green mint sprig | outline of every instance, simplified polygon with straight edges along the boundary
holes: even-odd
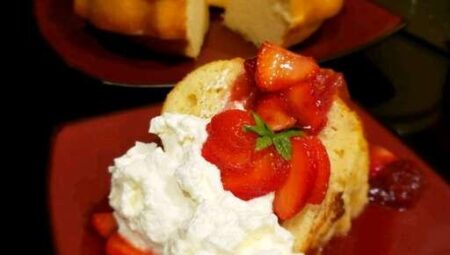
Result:
[[[291,129],[283,131],[276,133],[266,124],[260,116],[255,113],[252,113],[253,117],[255,121],[255,125],[253,126],[246,125],[243,127],[245,132],[252,132],[256,133],[259,137],[257,138],[255,150],[258,151],[262,150],[272,145],[274,145],[277,152],[281,155],[284,160],[290,160],[292,155],[292,147],[291,143],[290,138],[296,136],[300,136],[304,133],[299,130],[295,129]]]

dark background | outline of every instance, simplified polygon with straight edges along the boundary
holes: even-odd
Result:
[[[450,181],[450,116],[449,40],[448,1],[432,1],[434,6],[424,2],[411,13],[410,1],[380,1],[394,10],[404,15],[410,22],[406,29],[377,44],[358,52],[323,64],[344,73],[347,79],[352,97],[380,120],[432,166],[443,177]],[[24,249],[28,248],[36,254],[53,254],[46,200],[47,166],[52,135],[57,127],[67,122],[120,110],[161,102],[169,90],[165,89],[129,88],[106,85],[66,66],[62,61],[40,36],[33,17],[30,4],[25,17],[26,27],[20,41],[24,44],[25,54],[20,51],[19,74],[15,75],[14,86],[18,101],[9,107],[20,109],[12,111],[7,110],[12,116],[13,129],[20,132],[20,139],[14,142],[16,154],[25,166],[19,173],[22,177],[26,197],[21,196],[22,200],[13,198],[13,204],[23,214],[19,228],[15,227],[17,239],[24,235],[32,241],[32,246],[19,248]],[[24,158],[19,155],[31,155]],[[26,145],[21,144],[22,138]],[[430,21],[430,15],[435,17]]]

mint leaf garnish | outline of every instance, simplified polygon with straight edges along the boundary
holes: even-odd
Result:
[[[271,138],[267,136],[258,137],[258,138],[256,142],[256,151],[259,151],[264,149],[268,147],[273,143]]]
[[[289,138],[285,136],[275,136],[272,138],[273,142],[273,143],[277,151],[285,160],[289,160],[291,159],[292,149],[291,143]]]
[[[275,135],[276,136],[282,136],[288,138],[290,138],[296,136],[300,136],[304,133],[302,131],[295,129],[289,129],[291,130],[284,131]]]
[[[245,125],[244,128],[245,131],[251,131],[259,135],[260,136],[270,136],[274,134],[273,132],[268,125],[264,122],[260,116],[255,113],[252,113],[254,119],[256,124],[255,126],[251,126]]]
[[[284,130],[278,133],[274,133],[271,129],[263,120],[260,116],[255,113],[252,113],[255,121],[255,126],[251,126],[247,125],[243,127],[246,132],[254,132],[259,136],[256,142],[256,146],[255,150],[258,151],[265,149],[273,144],[277,152],[281,155],[284,160],[290,160],[292,155],[292,147],[291,143],[290,138],[296,136],[300,136],[304,133],[299,130],[295,129]]]

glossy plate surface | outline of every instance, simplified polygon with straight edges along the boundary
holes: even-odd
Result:
[[[69,66],[80,70],[85,73],[108,83],[136,86],[143,86],[156,87],[176,82],[196,67],[213,60],[240,57],[248,58],[255,55],[257,49],[250,43],[245,41],[239,35],[232,32],[221,24],[220,12],[213,11],[211,15],[211,25],[200,56],[195,60],[181,58],[158,56],[148,51],[125,42],[122,37],[103,34],[88,27],[82,19],[75,15],[72,9],[72,0],[35,0],[35,12],[40,31],[50,44]],[[325,22],[323,26],[308,40],[291,48],[293,51],[312,56],[321,61],[334,58],[354,51],[377,41],[391,34],[401,28],[403,24],[403,19],[367,0],[346,0],[344,8],[339,15]]]
[[[109,190],[109,176],[107,169],[112,163],[113,159],[121,155],[137,141],[151,142],[156,138],[147,132],[150,119],[160,113],[160,106],[156,105],[122,112],[67,124],[55,134],[50,160],[49,185],[49,207],[57,255],[97,255],[102,254],[104,242],[90,227],[88,220],[92,212],[106,210],[106,201]],[[421,198],[413,209],[404,212],[400,212],[382,207],[374,206],[367,207],[363,214],[354,221],[354,225],[348,236],[333,240],[325,249],[324,254],[353,255],[359,254],[408,255],[439,255],[450,254],[450,187],[425,163],[388,131],[356,105],[354,109],[359,112],[365,126],[369,140],[386,147],[401,157],[413,160],[425,175],[426,185]]]

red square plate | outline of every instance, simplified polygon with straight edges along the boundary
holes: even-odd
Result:
[[[156,138],[148,134],[149,119],[159,114],[160,105],[127,111],[68,124],[61,128],[54,138],[50,164],[49,195],[49,202],[54,241],[57,253],[61,255],[101,255],[104,243],[90,227],[89,222],[90,215],[106,204],[106,199],[109,192],[109,176],[107,169],[114,158],[122,154],[138,140],[149,142]],[[360,115],[365,126],[368,139],[388,148],[401,157],[412,160],[423,172],[426,182],[424,192],[414,208],[403,212],[372,205],[368,206],[362,215],[354,221],[354,225],[348,236],[333,240],[325,249],[324,254],[347,255],[375,254],[392,255],[450,255],[450,187],[434,173],[432,169],[407,148],[394,136],[356,105],[354,108]]]
[[[99,36],[87,28],[84,21],[73,13],[72,6],[73,0],[35,0],[35,13],[39,27],[43,35],[60,56],[71,66],[108,83],[156,87],[176,82],[198,66],[213,60],[240,57],[247,58],[256,55],[256,49],[251,43],[247,42],[221,24],[220,14],[213,11],[211,17],[211,25],[200,56],[195,60],[183,58],[166,58],[152,54],[142,57],[143,54],[130,54],[130,45],[115,41],[116,37],[101,40]],[[377,41],[393,33],[403,26],[403,19],[367,0],[345,0],[345,5],[340,14],[329,20],[308,40],[291,48],[292,51],[312,56],[321,61],[331,59],[354,51]],[[110,42],[114,40],[117,44],[112,46]]]

